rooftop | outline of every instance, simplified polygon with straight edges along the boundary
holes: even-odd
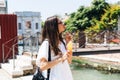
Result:
[[[28,17],[35,16],[40,16],[40,12],[36,12],[28,11],[25,11],[21,12],[16,12],[14,13],[18,15],[16,16],[24,16]]]

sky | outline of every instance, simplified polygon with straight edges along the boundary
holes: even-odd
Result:
[[[22,12],[23,11],[27,11],[40,12],[41,14],[41,19],[44,21],[46,18],[57,14],[62,16],[66,13],[70,14],[71,13],[77,11],[77,9],[81,6],[90,6],[90,5],[92,1],[93,0],[7,0],[8,2],[8,13],[11,13],[9,14],[20,11]],[[119,1],[120,1],[120,0],[105,0],[110,3],[114,3],[113,4],[118,2]]]

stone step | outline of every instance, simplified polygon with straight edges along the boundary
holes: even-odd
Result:
[[[33,69],[32,60],[31,59],[27,59],[26,57],[21,56],[21,58],[13,60],[14,59],[9,59],[9,62],[12,66],[13,64],[14,63],[15,67],[18,67],[23,70],[28,70]],[[13,61],[14,61],[14,62],[13,62]]]
[[[4,63],[4,65],[2,62],[1,67],[1,68],[5,70],[7,72],[13,77],[18,77],[23,75],[32,74],[33,72],[33,65],[30,65],[22,64],[18,66],[13,67],[13,64],[8,63]]]
[[[24,75],[30,74],[33,73],[33,66],[31,57],[23,55],[18,55],[17,54],[16,59],[12,60],[14,59],[9,59],[9,62],[8,60],[9,63],[1,63],[1,68],[5,70],[7,72],[13,77],[18,77]],[[13,67],[14,65],[15,67],[16,68]]]
[[[5,70],[1,69],[0,70],[0,80],[32,80],[33,75],[22,76],[17,78],[12,78]]]
[[[14,69],[13,65],[12,65],[8,63],[2,63],[1,66],[1,68],[5,70],[5,71],[11,75],[11,77],[18,77],[23,76],[23,69],[22,71],[19,67],[15,67]]]
[[[22,55],[16,55],[16,59],[20,59]]]
[[[23,70],[28,70],[33,69],[33,65],[32,64],[24,63],[26,62],[19,63],[18,64],[16,60],[15,65],[15,67],[17,67]],[[13,61],[11,59],[11,62],[9,64],[13,65]]]
[[[11,64],[15,63],[17,65],[16,63],[20,62],[16,59],[15,60],[11,59],[10,59],[7,61]],[[14,62],[13,63],[13,61],[14,61]]]
[[[21,63],[21,62],[25,62],[29,64],[33,63],[32,62],[32,58],[30,56],[22,55],[18,55],[16,56],[17,58],[16,57],[17,61]]]

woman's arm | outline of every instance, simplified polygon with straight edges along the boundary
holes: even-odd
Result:
[[[68,51],[67,54],[68,58],[67,59],[69,63],[69,65],[72,61],[72,46],[73,48],[72,43],[72,36],[68,31],[65,35],[66,47]]]
[[[70,65],[72,62],[72,52],[70,51],[68,51],[67,56],[67,60]]]
[[[49,61],[49,62],[44,58],[43,57],[40,61],[41,63],[40,68],[42,71],[50,68],[61,62],[62,62],[67,59],[67,55],[63,55],[63,56],[56,59],[52,61]]]

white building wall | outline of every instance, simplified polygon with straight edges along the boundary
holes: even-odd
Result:
[[[17,16],[17,23],[18,27],[17,25],[18,29],[18,35],[21,35],[25,33],[26,27],[26,22],[29,21],[31,22],[31,26],[32,34],[34,34],[38,32],[41,33],[41,17],[40,12],[15,12],[15,13]],[[21,30],[19,30],[19,23],[21,23]],[[36,23],[38,23],[38,29],[36,29]]]
[[[7,12],[7,1],[5,0],[0,0],[0,14],[6,14]]]
[[[40,12],[28,12],[24,11],[26,12],[15,12],[15,13],[17,16],[17,24],[18,34],[19,36],[23,36],[24,38],[23,39],[18,41],[18,44],[24,44],[23,47],[23,51],[33,52],[38,50],[38,44],[40,43],[40,39],[39,36],[41,35],[37,35],[37,33],[41,33],[41,16]],[[30,29],[28,23],[26,26],[27,21],[28,22],[31,24],[31,28]],[[38,29],[36,29],[36,23],[38,23]],[[21,29],[19,29],[20,25],[19,27],[19,22],[21,25]]]

